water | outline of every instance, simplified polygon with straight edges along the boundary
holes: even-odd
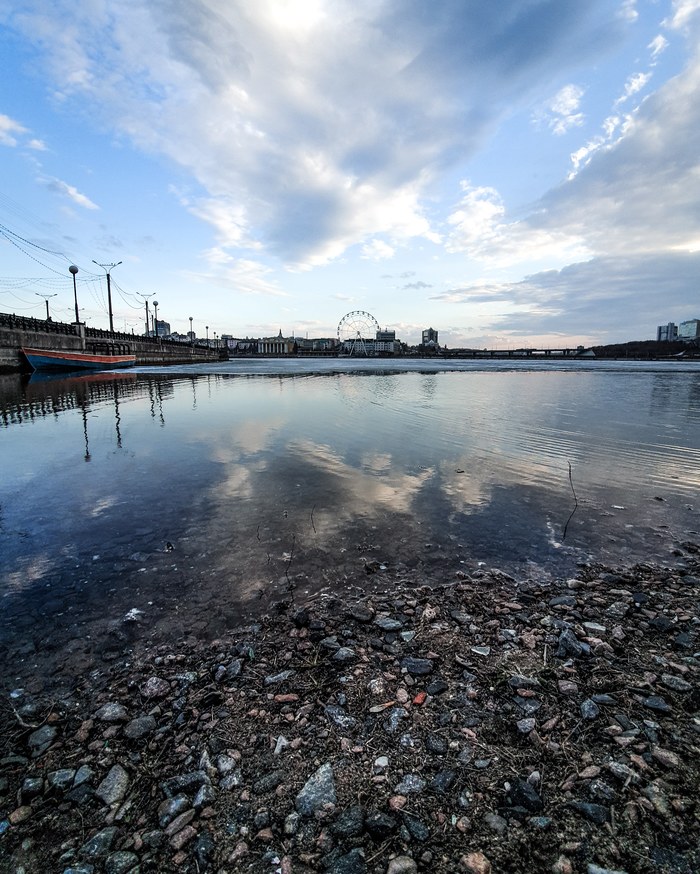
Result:
[[[578,560],[618,564],[650,559],[672,564],[674,543],[698,538],[700,503],[700,365],[691,363],[519,362],[409,363],[324,360],[238,362],[45,380],[4,377],[0,382],[0,592],[6,618],[4,640],[8,646],[28,646],[29,662],[40,649],[65,656],[66,641],[82,640],[85,653],[108,649],[126,611],[137,608],[141,635],[215,634],[280,598],[380,584],[394,578],[424,582],[454,579],[456,572],[495,566],[518,577],[546,578],[574,573]]]

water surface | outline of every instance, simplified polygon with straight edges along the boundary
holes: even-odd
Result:
[[[281,597],[359,586],[399,577],[420,582],[453,579],[457,571],[496,566],[516,576],[542,579],[574,573],[578,561],[625,563],[648,559],[672,564],[674,544],[698,538],[700,499],[700,366],[689,363],[419,362],[356,362],[333,360],[251,361],[56,379],[5,377],[0,383],[0,590],[12,645],[25,638],[60,649],[60,637],[99,635],[97,622],[118,622],[131,607],[143,612],[142,634],[214,634]]]

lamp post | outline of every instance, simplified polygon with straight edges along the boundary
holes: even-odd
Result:
[[[46,320],[50,322],[49,303],[49,299],[57,295],[58,294],[43,295],[39,293],[35,292],[35,295],[40,297],[45,300],[46,308]]]
[[[209,326],[207,325],[205,326],[206,330],[206,341],[208,347],[209,345]]]
[[[76,324],[79,324],[79,313],[77,297],[76,275],[79,271],[78,267],[72,264],[69,268],[69,272],[72,274],[73,278],[74,295],[75,309],[75,318]]]
[[[154,328],[155,338],[158,339],[158,322],[157,315],[158,301],[154,299],[153,304],[155,313],[154,322]]]
[[[145,332],[145,336],[148,337],[150,328],[149,325],[149,311],[148,298],[154,296],[155,292],[149,295],[145,295],[141,293],[137,293],[138,296],[142,297],[145,303],[145,314],[146,312],[145,325],[146,329]]]
[[[218,348],[218,340],[217,333],[218,332],[214,331],[214,338],[215,348],[219,349]]]
[[[189,317],[190,325],[190,340],[192,347],[194,344],[194,338],[192,325],[193,321],[193,317],[191,316]]]
[[[119,265],[123,262],[120,262],[108,264],[102,264],[93,260],[92,263],[105,269],[107,281],[108,307],[109,321],[109,328],[110,332],[113,332],[113,316],[111,294],[110,270]]]

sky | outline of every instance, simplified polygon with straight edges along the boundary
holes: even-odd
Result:
[[[42,317],[70,322],[75,318],[73,279],[67,268],[74,263],[80,318],[92,327],[109,327],[105,271],[111,268],[114,328],[143,333],[147,299],[174,331],[199,335],[333,337],[348,314],[364,311],[406,343],[420,342],[422,328],[433,327],[447,347],[551,348],[655,338],[657,325],[700,317],[700,0],[302,0],[0,0],[0,311]]]

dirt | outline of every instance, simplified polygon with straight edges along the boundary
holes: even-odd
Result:
[[[495,570],[456,574],[448,584],[430,585],[367,566],[367,589],[341,599],[324,594],[305,603],[293,589],[266,611],[213,640],[192,628],[153,644],[138,611],[125,615],[97,664],[78,676],[25,676],[19,689],[6,680],[0,711],[0,872],[126,873],[131,872],[455,872],[613,872],[687,874],[700,870],[700,829],[697,787],[700,783],[699,644],[700,549],[684,542],[665,566],[644,563],[627,569],[585,564],[571,580],[517,580]],[[7,652],[5,677],[21,674],[20,652]],[[75,645],[65,663],[80,665]]]

